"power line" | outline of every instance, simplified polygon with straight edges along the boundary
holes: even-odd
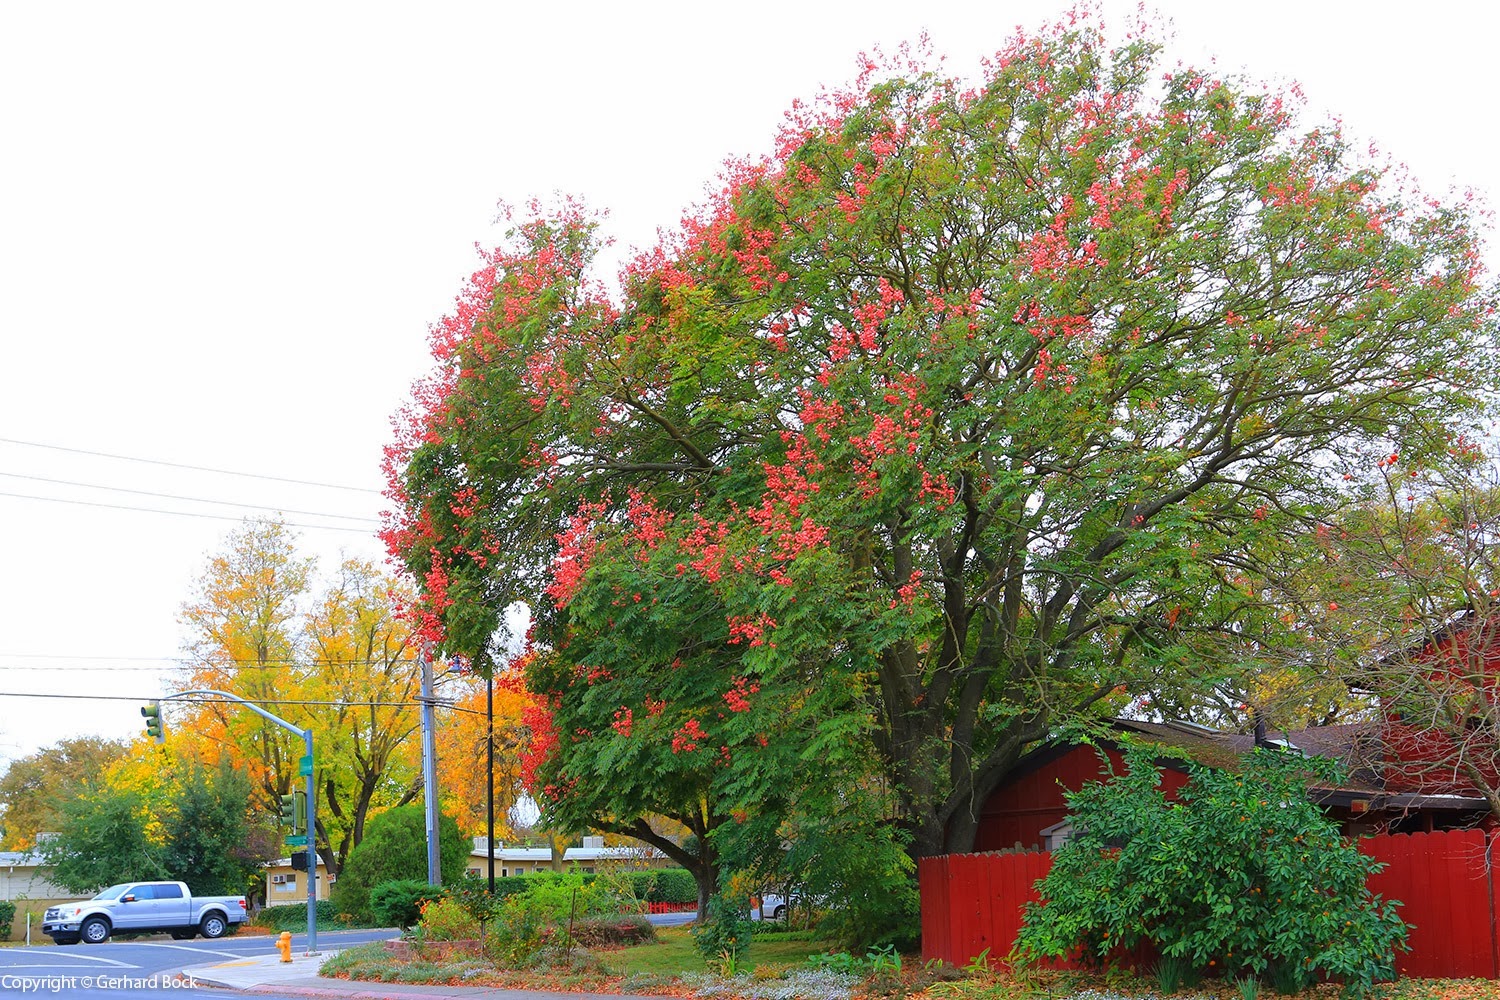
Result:
[[[245,520],[240,517],[196,512],[182,511],[56,498],[0,491],[0,496],[109,509],[154,513],[176,516],[239,522]],[[312,524],[286,521],[282,523],[288,526],[307,529],[358,533],[368,536],[372,534],[370,528],[359,528]]]
[[[135,702],[166,701],[176,704],[240,704],[235,700],[220,698],[183,698],[155,693],[138,696],[116,695],[41,693],[22,692],[0,692],[0,697],[36,698],[45,699],[125,701]],[[257,699],[255,703],[259,705],[355,708],[376,707],[417,707],[421,704],[420,700],[392,702],[382,701],[347,701],[289,700],[263,700]],[[434,706],[441,708],[450,708],[440,699],[434,699]]]
[[[354,661],[324,657],[311,657],[295,660],[263,660],[244,658],[228,658],[215,660],[211,663],[195,660],[189,657],[88,655],[41,653],[0,652],[0,658],[79,661],[92,660],[150,662],[195,669],[199,668],[214,669],[225,665],[279,667],[319,666],[349,664]],[[414,663],[418,661],[413,657],[398,657],[387,662]],[[142,669],[162,669],[154,666]]]
[[[249,478],[379,495],[380,491],[368,488],[316,482],[283,477],[235,471],[103,452],[0,437],[0,443],[74,453],[125,461]]]
[[[378,518],[289,509],[232,501],[226,501],[95,484],[16,473],[0,472],[0,476],[54,484],[184,501],[317,517],[365,522],[371,524],[378,524]]]

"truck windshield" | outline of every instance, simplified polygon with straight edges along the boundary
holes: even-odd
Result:
[[[130,884],[121,884],[112,886],[101,891],[91,898],[98,900],[108,900],[117,899]]]

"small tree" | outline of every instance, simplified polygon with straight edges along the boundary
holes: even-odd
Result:
[[[101,783],[64,802],[59,812],[58,836],[44,841],[42,851],[53,881],[73,892],[91,892],[111,884],[126,881],[169,877],[157,847],[147,840],[142,797],[133,790],[114,788]]]
[[[255,843],[265,838],[255,836],[246,810],[253,786],[248,774],[231,766],[226,759],[213,771],[195,763],[185,770],[172,797],[172,807],[164,821],[163,865],[175,878],[183,880],[194,894],[244,893],[259,883],[259,864],[271,855]]]
[[[385,882],[423,878],[427,870],[425,810],[420,806],[403,806],[380,813],[370,821],[364,838],[350,854],[332,894],[336,910],[366,920],[373,919],[370,895],[375,886]],[[448,886],[463,878],[470,843],[461,833],[455,820],[443,813],[439,818],[440,878]]]
[[[1016,952],[1021,959],[1062,958],[1081,948],[1084,957],[1104,961],[1147,941],[1165,957],[1185,959],[1199,970],[1221,970],[1303,981],[1318,975],[1341,977],[1353,993],[1364,994],[1377,979],[1393,976],[1393,950],[1405,946],[1406,928],[1392,903],[1371,895],[1364,879],[1380,865],[1359,853],[1307,796],[1308,778],[1336,779],[1334,763],[1265,749],[1251,752],[1237,773],[1188,763],[1189,781],[1172,804],[1159,789],[1159,773],[1150,752],[1137,747],[1126,751],[1128,772],[1067,796],[1077,837],[1055,853],[1053,868],[1039,884],[1043,900],[1028,905]]]

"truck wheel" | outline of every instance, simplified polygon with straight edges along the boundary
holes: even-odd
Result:
[[[84,921],[80,928],[80,937],[85,943],[98,944],[106,942],[110,936],[111,930],[109,925],[104,919],[97,917],[91,917]]]
[[[774,920],[781,921],[786,919],[787,915],[787,907],[783,904],[775,907],[772,916]]]
[[[214,912],[205,915],[200,925],[199,931],[205,938],[214,939],[224,936],[227,930],[227,921],[223,914]]]

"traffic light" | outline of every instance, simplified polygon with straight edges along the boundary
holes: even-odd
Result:
[[[140,709],[141,714],[146,720],[146,735],[153,737],[157,743],[164,743],[164,730],[160,713],[160,705],[157,700],[153,700]]]
[[[304,814],[305,794],[298,792],[280,795],[281,806],[280,813],[280,822],[294,834],[302,832],[304,828]]]

